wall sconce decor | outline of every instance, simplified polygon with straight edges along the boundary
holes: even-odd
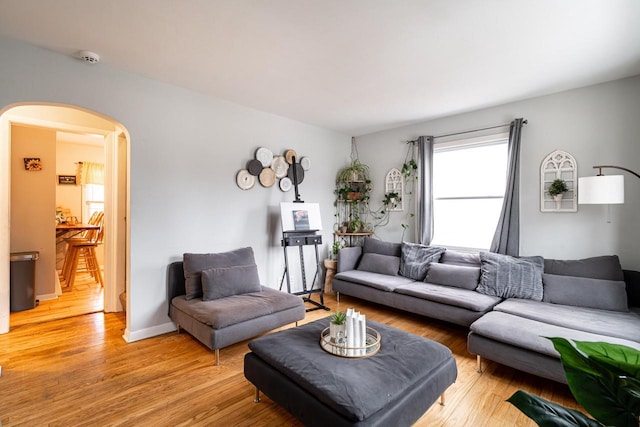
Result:
[[[42,170],[42,166],[41,159],[39,158],[24,158],[24,164],[25,170],[30,171],[40,171]]]

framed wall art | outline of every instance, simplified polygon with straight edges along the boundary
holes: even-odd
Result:
[[[24,164],[25,170],[30,171],[40,171],[42,170],[42,166],[41,159],[39,158],[24,158]]]

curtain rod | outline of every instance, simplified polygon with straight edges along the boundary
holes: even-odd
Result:
[[[507,123],[505,124],[497,125],[488,127],[470,130],[441,135],[435,136],[433,137],[434,139],[439,138],[464,134],[487,130],[504,127],[512,125],[510,124],[512,123]],[[523,124],[527,124],[528,122],[527,120],[523,120]]]

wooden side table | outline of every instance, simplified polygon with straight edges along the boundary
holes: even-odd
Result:
[[[330,295],[334,295],[335,293],[332,288],[332,281],[336,273],[337,267],[337,260],[325,259],[324,264],[326,271],[325,279],[324,284],[324,293]]]

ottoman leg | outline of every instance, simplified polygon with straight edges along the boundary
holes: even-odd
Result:
[[[481,374],[483,372],[482,369],[482,360],[480,355],[477,355],[477,372]]]
[[[215,366],[220,366],[220,358],[219,349],[215,349],[214,351],[215,355]]]
[[[260,396],[260,392],[258,388],[259,387],[255,387],[255,394],[254,403],[259,403],[261,401]]]
[[[443,392],[440,397],[440,404],[441,406],[445,406],[445,392]]]

